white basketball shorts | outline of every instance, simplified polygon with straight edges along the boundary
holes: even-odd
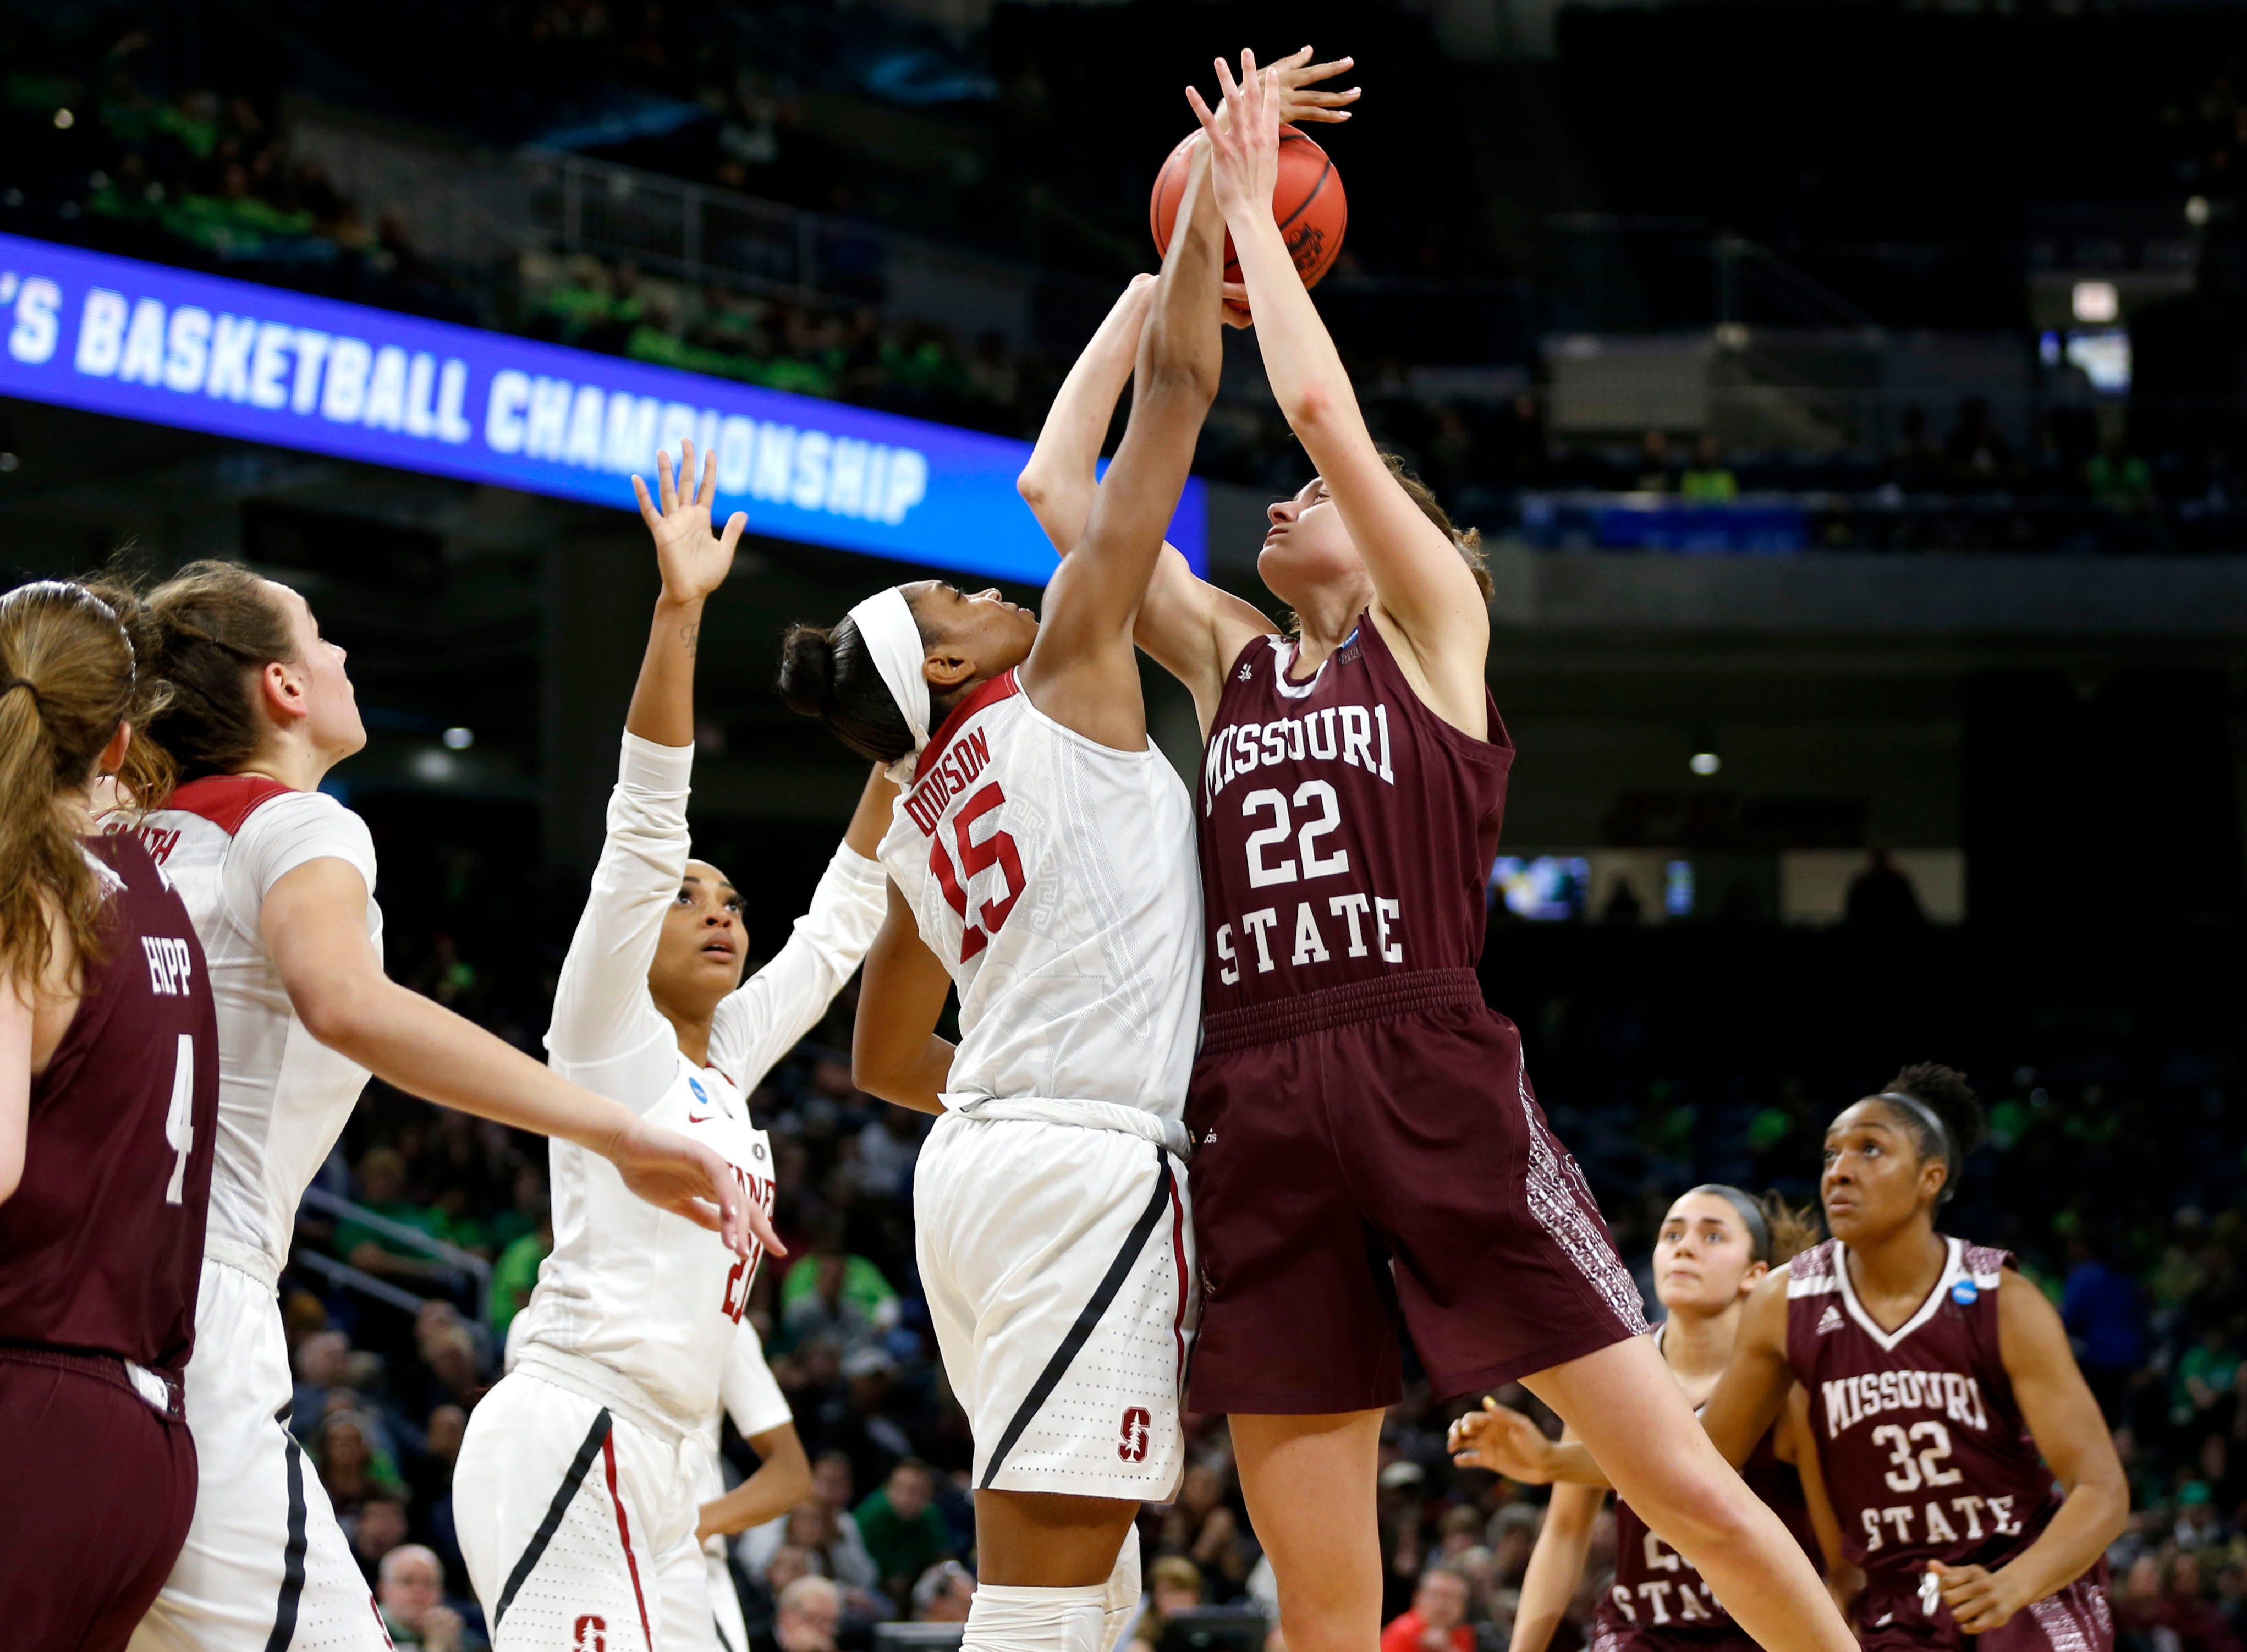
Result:
[[[288,1430],[294,1389],[274,1287],[231,1266],[207,1257],[201,1269],[195,1348],[185,1374],[185,1410],[200,1464],[197,1502],[187,1540],[164,1589],[133,1635],[128,1652],[386,1652],[391,1643],[366,1581],[352,1555],[316,1469]]]
[[[456,1532],[495,1652],[645,1652],[702,1644],[693,1621],[672,1626],[665,1611],[665,1558],[682,1550],[700,1567],[694,1491],[699,1439],[669,1435],[523,1368],[506,1376],[473,1412],[454,1477]]]
[[[975,1487],[1161,1502],[1172,1496],[1185,1465],[1180,1412],[1193,1308],[1194,1248],[1184,1165],[1158,1143],[1120,1131],[1044,1121],[976,1119],[953,1113],[933,1126],[914,1173],[919,1264],[946,1372],[973,1430]]]
[[[727,1561],[726,1539],[714,1536],[703,1544],[693,1544],[691,1530],[686,1541],[668,1551],[660,1560],[666,1646],[685,1652],[748,1652],[748,1635],[741,1601]],[[696,1506],[723,1495],[726,1488],[717,1456],[704,1447],[693,1491]]]

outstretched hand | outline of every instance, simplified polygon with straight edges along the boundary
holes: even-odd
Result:
[[[1260,218],[1269,222],[1277,177],[1281,97],[1274,72],[1258,69],[1253,51],[1244,48],[1240,55],[1241,74],[1237,83],[1224,58],[1215,59],[1225,119],[1212,113],[1196,87],[1188,86],[1185,95],[1207,138],[1211,154],[1211,181],[1213,194],[1229,227],[1240,235]]]
[[[1451,1423],[1447,1445],[1457,1465],[1485,1469],[1526,1484],[1543,1484],[1553,1478],[1542,1462],[1551,1445],[1532,1418],[1484,1397],[1481,1411],[1468,1413]]]
[[[1308,123],[1336,124],[1351,119],[1348,106],[1360,97],[1362,89],[1355,87],[1338,92],[1313,89],[1318,82],[1327,80],[1354,66],[1354,58],[1347,56],[1324,63],[1311,63],[1313,48],[1308,44],[1269,66],[1279,103],[1279,119],[1284,123],[1300,125]]]
[[[737,1255],[747,1255],[752,1244],[777,1257],[787,1253],[761,1200],[748,1196],[727,1162],[711,1148],[680,1132],[636,1118],[603,1149],[629,1188],[638,1197],[717,1233]]]
[[[669,451],[659,450],[656,458],[661,510],[651,499],[645,481],[637,473],[631,478],[640,511],[654,538],[666,597],[679,603],[700,602],[723,583],[730,569],[738,541],[746,525],[746,514],[737,511],[728,519],[721,535],[714,533],[710,515],[716,486],[714,454],[705,454],[699,489],[693,482],[696,453],[693,440],[685,440],[675,483]]]

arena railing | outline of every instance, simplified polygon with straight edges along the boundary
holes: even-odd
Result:
[[[489,1325],[491,1314],[491,1265],[484,1259],[413,1226],[385,1216],[366,1206],[315,1186],[304,1193],[302,1205],[362,1226],[410,1250],[420,1253],[468,1277],[473,1282],[478,1322]],[[348,1265],[348,1262],[299,1248],[295,1258],[338,1284],[413,1312],[427,1300]]]

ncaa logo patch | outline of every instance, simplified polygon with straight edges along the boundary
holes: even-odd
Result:
[[[691,1091],[696,1102],[703,1107],[710,1106],[709,1097],[698,1078],[690,1075],[688,1082]]]
[[[1123,1413],[1122,1435],[1119,1444],[1119,1458],[1125,1463],[1136,1464],[1144,1461],[1148,1455],[1151,1429],[1151,1416],[1148,1410],[1142,1407],[1130,1407]]]
[[[1963,1307],[1971,1307],[1977,1300],[1979,1293],[1978,1287],[1971,1279],[1962,1278],[1954,1283],[1949,1294],[1955,1303]]]

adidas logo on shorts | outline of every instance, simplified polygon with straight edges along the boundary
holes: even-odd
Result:
[[[1828,1304],[1816,1326],[1816,1335],[1822,1335],[1840,1328],[1844,1322],[1837,1307]]]

